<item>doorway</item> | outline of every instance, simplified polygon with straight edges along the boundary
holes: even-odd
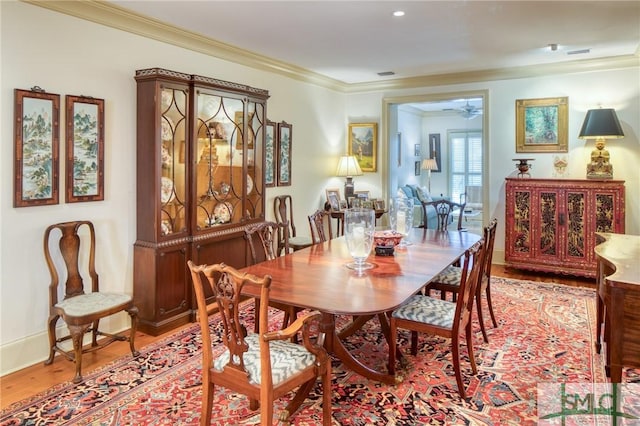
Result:
[[[489,143],[488,132],[488,90],[455,92],[383,98],[383,125],[386,130],[383,139],[383,148],[387,151],[385,156],[387,163],[383,170],[387,175],[382,177],[383,193],[390,197],[394,197],[398,188],[406,184],[415,184],[421,186],[431,186],[431,192],[436,196],[458,197],[452,201],[459,201],[459,195],[466,191],[466,186],[474,186],[475,205],[488,205],[486,185],[487,180]],[[419,165],[424,159],[437,157],[439,170],[423,171]],[[472,151],[473,145],[460,143],[460,134],[475,135],[480,139],[480,144]],[[488,216],[485,208],[474,213],[476,223],[480,228]],[[467,161],[476,159],[474,165]],[[481,162],[477,161],[477,156],[481,156]]]

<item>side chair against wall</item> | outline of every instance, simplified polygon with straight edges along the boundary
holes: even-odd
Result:
[[[279,253],[277,237],[281,232],[284,237],[282,248],[285,255],[291,251],[288,242],[288,221],[279,224],[274,222],[261,222],[249,225],[244,230],[246,239],[250,249],[252,265],[264,260],[271,260],[277,258]],[[284,311],[284,315],[282,329],[294,322],[300,309],[293,306],[271,301],[269,305],[277,309]],[[255,312],[259,311],[260,300],[256,297],[255,302]],[[255,322],[255,332],[258,332],[258,322]]]
[[[294,251],[308,247],[313,244],[310,236],[298,236],[296,232],[296,228],[294,223],[292,197],[289,195],[281,195],[274,198],[274,216],[277,223],[281,223],[288,222],[288,229],[289,233],[288,244]],[[278,235],[278,255],[280,255],[284,248],[284,237],[283,230],[280,228]]]
[[[59,352],[69,360],[75,361],[75,376],[72,382],[77,383],[82,382],[82,353],[95,351],[117,340],[129,342],[133,357],[139,354],[134,345],[138,309],[134,306],[132,296],[122,293],[101,292],[99,288],[99,278],[95,268],[95,233],[93,224],[89,221],[75,221],[50,225],[44,233],[44,255],[51,277],[49,288],[49,307],[48,330],[50,353],[44,364],[49,366],[54,360],[55,352]],[[99,320],[122,311],[126,311],[131,318],[131,326],[128,337],[121,334],[111,334],[99,331]],[[60,337],[56,336],[56,324],[60,318],[65,322],[71,335]],[[64,300],[58,301],[60,275],[66,280],[64,286]],[[62,349],[58,344],[69,339],[73,342],[73,351]],[[91,332],[91,347],[83,348],[84,334]],[[83,276],[88,275],[91,281],[91,287],[85,290]],[[80,230],[88,229],[88,236]],[[98,335],[106,337],[98,342]]]
[[[488,339],[484,323],[482,306],[481,305],[482,294],[485,293],[489,311],[494,327],[498,327],[492,305],[490,280],[491,280],[492,257],[497,225],[497,219],[495,218],[484,228],[483,237],[485,244],[485,252],[483,264],[481,268],[480,277],[476,292],[476,303],[478,318],[483,336],[484,341],[488,343]],[[460,290],[460,285],[462,277],[462,271],[460,267],[452,265],[434,277],[425,287],[426,294],[429,294],[430,290],[440,290],[442,298],[445,298],[447,292],[452,292],[455,297]]]
[[[297,392],[279,416],[281,421],[288,422],[290,416],[296,412],[315,384],[317,378],[321,377],[323,397],[323,426],[331,425],[331,361],[324,348],[313,341],[310,335],[312,324],[321,319],[321,314],[315,311],[300,317],[290,326],[283,330],[248,334],[240,313],[242,289],[245,285],[260,288],[260,308],[255,320],[259,322],[261,330],[268,330],[268,308],[271,277],[267,275],[261,278],[254,275],[243,273],[223,264],[197,266],[188,260],[198,308],[198,318],[202,335],[202,400],[201,425],[210,425],[211,421],[215,386],[222,386],[248,397],[250,409],[260,408],[261,425],[272,425],[273,401],[297,388]],[[209,323],[204,287],[208,287],[215,296],[224,328],[221,338],[212,334]],[[226,349],[214,359],[213,342],[220,342]],[[289,340],[301,330],[302,344],[293,343]],[[317,342],[322,342],[325,336],[318,336]]]
[[[470,320],[474,297],[484,253],[484,241],[480,240],[464,253],[463,257],[462,278],[459,297],[456,302],[442,300],[419,294],[413,296],[404,304],[391,313],[390,318],[389,359],[388,369],[390,374],[395,374],[397,335],[397,328],[412,330],[411,343],[411,354],[417,355],[418,332],[433,334],[451,339],[453,364],[459,394],[464,399],[466,395],[462,380],[460,368],[459,337],[461,331],[465,330],[467,349],[473,373],[478,373],[473,352],[471,322]]]
[[[313,244],[324,242],[333,239],[333,236],[331,224],[331,217],[329,211],[320,210],[316,210],[313,214],[308,216],[309,223]]]

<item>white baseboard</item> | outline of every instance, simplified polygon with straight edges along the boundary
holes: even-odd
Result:
[[[0,376],[2,376],[45,361],[49,355],[49,343],[47,330],[43,332],[0,346]],[[102,320],[100,324],[100,330],[110,333],[118,333],[130,328],[130,320],[127,314],[115,315],[107,319]],[[64,325],[57,327],[58,336],[68,335],[67,327]],[[62,347],[66,349],[71,348],[71,341],[63,343]],[[90,343],[90,334],[85,337],[85,344]]]

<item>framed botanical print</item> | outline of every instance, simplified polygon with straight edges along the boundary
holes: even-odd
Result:
[[[537,152],[568,152],[568,97],[560,97],[556,98],[524,99],[516,100],[516,153]]]
[[[70,203],[77,202],[104,200],[104,100],[90,97],[66,95],[66,201]]]
[[[377,168],[377,160],[376,156],[377,142],[377,123],[350,123],[348,131],[349,135],[348,150],[348,155],[355,156],[363,172],[376,172]]]
[[[278,173],[277,186],[287,186],[291,185],[291,155],[292,133],[292,125],[283,121],[278,124],[278,163],[277,167]]]
[[[265,147],[265,187],[272,187],[276,186],[277,166],[277,139],[276,130],[277,126],[274,122],[267,120],[266,124]]]
[[[48,93],[36,86],[30,90],[15,89],[14,96],[14,207],[21,207],[58,204],[59,200],[59,123],[60,95]]]

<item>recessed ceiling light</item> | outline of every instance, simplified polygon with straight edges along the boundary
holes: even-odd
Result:
[[[405,14],[405,12],[401,10],[398,10],[393,12],[393,16],[398,17],[404,16]]]

